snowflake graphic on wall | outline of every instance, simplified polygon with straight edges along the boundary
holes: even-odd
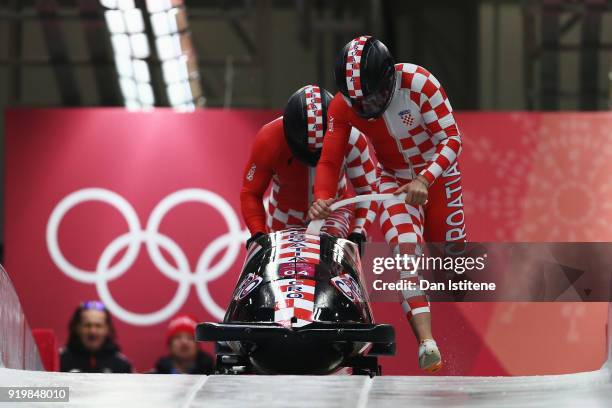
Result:
[[[526,149],[517,150],[503,148],[498,145],[493,137],[487,138],[471,137],[468,133],[464,139],[464,148],[461,156],[469,156],[468,160],[475,162],[480,167],[486,170],[489,176],[494,177],[490,187],[483,191],[475,192],[468,189],[464,192],[466,207],[466,217],[471,218],[486,215],[495,226],[490,232],[495,240],[504,241],[511,241],[520,222],[521,202],[521,190],[523,182],[536,155],[523,153],[533,151]],[[537,143],[538,137],[537,119],[533,115],[513,114],[510,117],[511,123],[508,127],[516,130],[516,138],[523,147]]]
[[[612,227],[609,221],[612,216],[612,206],[609,201],[612,196],[612,146],[609,142],[611,121],[601,116],[590,114],[566,116],[564,120],[559,120],[553,115],[546,115],[541,131],[542,137],[536,148],[536,157],[528,179],[527,194],[523,203],[523,214],[522,221],[516,232],[516,238],[520,240],[571,241],[595,241],[610,240],[612,236]]]
[[[537,115],[515,114],[510,117],[517,129],[521,149],[502,149],[490,139],[466,139],[464,153],[490,171],[495,180],[494,187],[478,193],[465,191],[465,201],[471,203],[466,209],[468,217],[487,214],[497,227],[492,231],[496,240],[512,241],[599,241],[612,239],[612,227],[607,220],[612,219],[612,176],[612,145],[608,142],[612,120],[603,115],[591,114],[560,114],[553,113]]]

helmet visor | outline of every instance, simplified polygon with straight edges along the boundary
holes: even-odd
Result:
[[[377,91],[360,98],[351,99],[351,106],[358,116],[369,119],[381,116],[386,109],[392,98],[395,88],[395,72],[393,69],[391,72],[385,75],[383,80]]]

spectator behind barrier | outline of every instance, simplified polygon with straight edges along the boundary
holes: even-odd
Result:
[[[116,334],[110,313],[100,301],[89,301],[81,304],[74,312],[69,325],[69,338],[67,343],[60,353],[60,372],[114,373],[132,373],[132,367],[128,359],[120,351],[119,346],[115,343]]]
[[[214,364],[212,357],[201,349],[195,339],[195,329],[197,324],[196,319],[188,315],[178,315],[171,320],[167,329],[166,340],[169,355],[159,358],[152,373],[165,374],[213,374]]]

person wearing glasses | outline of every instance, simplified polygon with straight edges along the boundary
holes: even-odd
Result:
[[[116,334],[110,313],[100,301],[87,301],[79,305],[74,312],[69,324],[69,337],[66,345],[60,352],[60,372],[109,373],[132,373],[132,366],[129,360],[121,353],[116,341]]]

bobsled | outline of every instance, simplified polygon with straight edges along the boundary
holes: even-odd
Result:
[[[196,330],[196,340],[216,342],[217,372],[223,374],[245,373],[254,374],[329,374],[342,371],[373,376],[381,373],[377,358],[381,355],[393,355],[395,351],[395,335],[393,326],[375,323],[365,288],[358,246],[350,241],[323,234],[310,234],[304,229],[290,229],[261,236],[249,246],[242,270],[222,323],[200,323]]]

